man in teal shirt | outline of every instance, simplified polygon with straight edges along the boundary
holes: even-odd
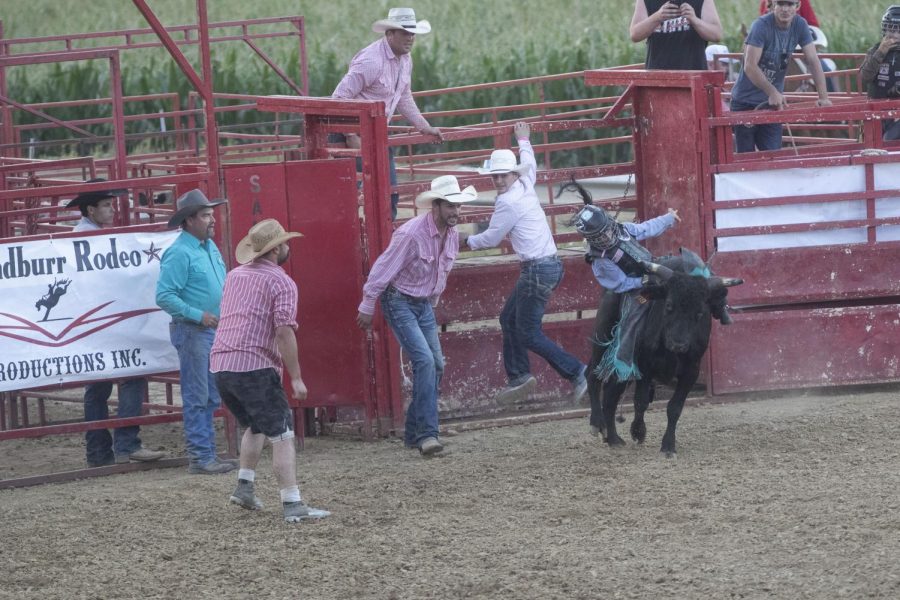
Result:
[[[170,338],[178,353],[185,439],[190,459],[189,472],[196,474],[212,474],[225,473],[235,468],[234,463],[220,460],[216,453],[213,414],[221,402],[213,377],[209,370],[209,356],[218,320],[226,270],[223,259],[212,238],[215,223],[214,208],[227,200],[210,201],[196,188],[177,199],[175,213],[168,223],[169,228],[181,226],[182,233],[163,254],[156,293],[156,303],[171,316]]]

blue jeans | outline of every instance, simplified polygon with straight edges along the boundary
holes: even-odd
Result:
[[[88,463],[100,465],[111,462],[115,455],[129,455],[142,447],[139,437],[139,426],[116,427],[113,437],[107,429],[98,429],[85,432],[86,454]],[[85,387],[84,400],[84,420],[88,422],[109,419],[108,403],[114,382],[104,381],[89,384]],[[143,378],[125,380],[119,388],[117,417],[122,418],[140,416],[148,381]]]
[[[782,123],[764,124],[751,126],[739,125],[733,127],[734,135],[735,152],[740,153],[757,150],[780,150],[782,146]],[[756,109],[755,105],[731,101],[731,112],[750,111]]]
[[[900,139],[900,120],[894,120],[886,119],[882,120],[883,140],[888,141],[892,141]]]
[[[440,383],[444,368],[444,360],[439,341],[437,326],[432,307],[428,299],[413,298],[399,292],[391,286],[380,296],[382,310],[402,349],[412,362],[413,376],[412,398],[407,408],[404,441],[407,446],[418,446],[425,438],[438,436],[438,401]]]
[[[389,179],[391,186],[397,186],[397,175],[393,147],[388,147],[389,161]],[[397,215],[397,208],[399,201],[399,194],[395,192],[390,196],[391,208],[391,220],[395,222]],[[344,134],[334,133],[328,134],[328,142],[333,143],[346,143],[346,138]],[[362,173],[362,157],[356,157],[356,169],[358,173]],[[361,188],[361,181],[357,186]]]
[[[502,309],[499,319],[503,337],[503,355],[505,371],[511,385],[517,385],[525,381],[531,374],[528,354],[529,350],[542,357],[563,378],[573,382],[580,374],[585,365],[565,351],[544,335],[541,325],[547,302],[563,278],[563,266],[557,255],[521,263],[520,277]]]
[[[170,339],[178,354],[180,369],[180,382],[183,410],[183,425],[187,450],[192,463],[203,465],[216,460],[215,432],[213,422],[213,413],[222,404],[213,376],[209,369],[209,356],[215,333],[213,329],[185,321],[175,321],[170,324]]]
[[[393,146],[388,148],[389,164],[389,181],[392,187],[397,185],[397,177]],[[392,192],[390,197],[391,209],[391,220],[395,221],[397,217],[399,198],[399,194],[396,192]],[[357,172],[362,172],[362,158],[357,156],[356,163]]]

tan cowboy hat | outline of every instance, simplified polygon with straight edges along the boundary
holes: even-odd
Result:
[[[225,199],[208,200],[204,193],[198,189],[194,189],[179,197],[176,202],[176,211],[168,222],[168,228],[171,229],[181,225],[186,218],[195,214],[202,209],[214,207],[226,203]]]
[[[491,175],[498,174],[503,174],[511,172],[515,172],[521,175],[528,171],[529,165],[525,164],[521,165],[518,164],[514,153],[508,149],[501,149],[493,151],[489,160],[485,162],[485,167],[478,169],[478,173]]]
[[[430,23],[426,20],[416,21],[415,13],[413,9],[409,8],[390,8],[387,19],[379,20],[373,23],[372,30],[377,33],[383,33],[390,30],[399,29],[415,34],[428,34],[431,30]]]
[[[304,236],[299,232],[286,232],[281,224],[276,219],[265,219],[251,227],[248,234],[238,243],[235,254],[237,262],[241,264],[247,264],[290,239]]]
[[[461,191],[457,178],[452,175],[446,175],[435,178],[431,184],[431,190],[423,192],[416,197],[416,205],[420,207],[429,207],[434,199],[442,199],[455,204],[467,203],[477,199],[477,192],[473,186],[469,186]]]

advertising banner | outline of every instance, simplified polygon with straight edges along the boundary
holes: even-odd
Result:
[[[21,242],[11,239],[0,245],[0,391],[19,390],[64,383],[106,379],[117,379],[178,370],[177,355],[169,340],[169,316],[155,304],[155,291],[162,254],[178,235],[179,231],[158,232],[96,233]]]

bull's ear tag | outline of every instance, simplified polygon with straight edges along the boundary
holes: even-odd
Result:
[[[582,209],[580,216],[580,219],[586,222],[592,221],[591,220],[593,216],[593,215],[592,211],[586,209]]]

